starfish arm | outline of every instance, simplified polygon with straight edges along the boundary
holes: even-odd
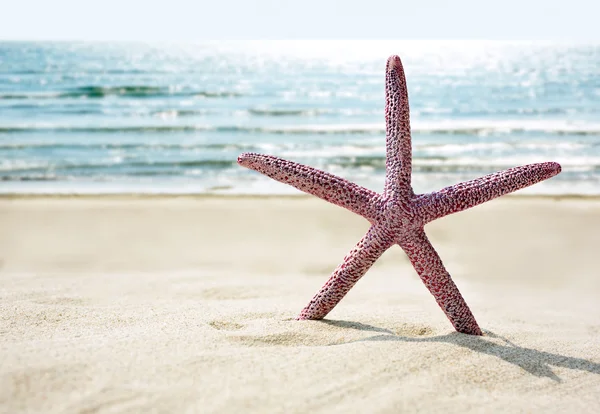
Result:
[[[399,195],[407,195],[412,193],[411,184],[412,156],[409,111],[408,93],[404,70],[399,56],[392,56],[387,60],[386,75],[386,106],[385,110],[386,128],[386,177],[384,194],[388,196]]]
[[[345,208],[362,216],[373,223],[379,215],[377,207],[380,197],[377,193],[332,174],[304,165],[272,156],[252,153],[243,153],[238,158],[238,163],[243,166],[257,171],[283,183],[288,184],[306,193],[314,195],[329,202]]]
[[[328,280],[312,299],[306,307],[302,310],[297,319],[301,320],[308,319],[322,319],[330,312],[376,261],[394,242],[392,238],[388,237],[375,226],[371,226],[366,234],[346,256],[341,263],[334,271]]]
[[[423,230],[419,230],[416,234],[402,239],[398,243],[406,253],[422,281],[431,293],[454,327],[459,332],[474,335],[482,335],[481,330],[469,308],[434,248],[431,244]]]
[[[561,171],[560,164],[552,162],[533,164],[513,168],[487,175],[474,180],[447,187],[437,192],[423,195],[418,199],[425,223],[475,206],[492,199],[518,190],[552,177]]]

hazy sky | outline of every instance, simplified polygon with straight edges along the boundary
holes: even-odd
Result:
[[[410,0],[209,0],[0,0],[0,39],[43,40],[166,40],[327,38],[334,39],[381,39],[385,38],[406,39],[522,39],[599,41],[598,17],[600,13],[600,0]]]

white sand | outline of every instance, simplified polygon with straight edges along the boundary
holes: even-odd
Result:
[[[388,251],[323,322],[292,320],[368,227],[366,220],[314,198],[108,197],[76,198],[2,198],[0,206],[0,412],[324,412],[598,412],[600,408],[600,199],[505,198],[432,223],[426,230],[487,336],[473,337],[456,333],[397,246]]]

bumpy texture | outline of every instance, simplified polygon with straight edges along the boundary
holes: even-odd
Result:
[[[461,211],[552,177],[561,171],[560,165],[553,162],[538,163],[509,169],[445,188],[437,192],[415,195],[411,186],[411,141],[408,96],[403,66],[398,55],[388,58],[386,69],[386,180],[383,194],[379,194],[334,175],[304,165],[267,155],[244,153],[237,158],[239,164],[354,212],[366,218],[372,225],[366,234],[342,261],[325,284],[301,312],[297,319],[322,319],[330,312],[382,254],[394,244],[398,244],[406,253],[418,274],[456,330],[465,334],[482,335],[481,330],[462,296],[424,232],[424,225],[432,220]]]

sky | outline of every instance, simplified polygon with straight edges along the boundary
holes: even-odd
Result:
[[[411,0],[194,0],[0,0],[0,40],[87,40],[188,41],[222,39],[488,39],[508,40],[600,41],[597,19],[600,14],[600,0]]]

